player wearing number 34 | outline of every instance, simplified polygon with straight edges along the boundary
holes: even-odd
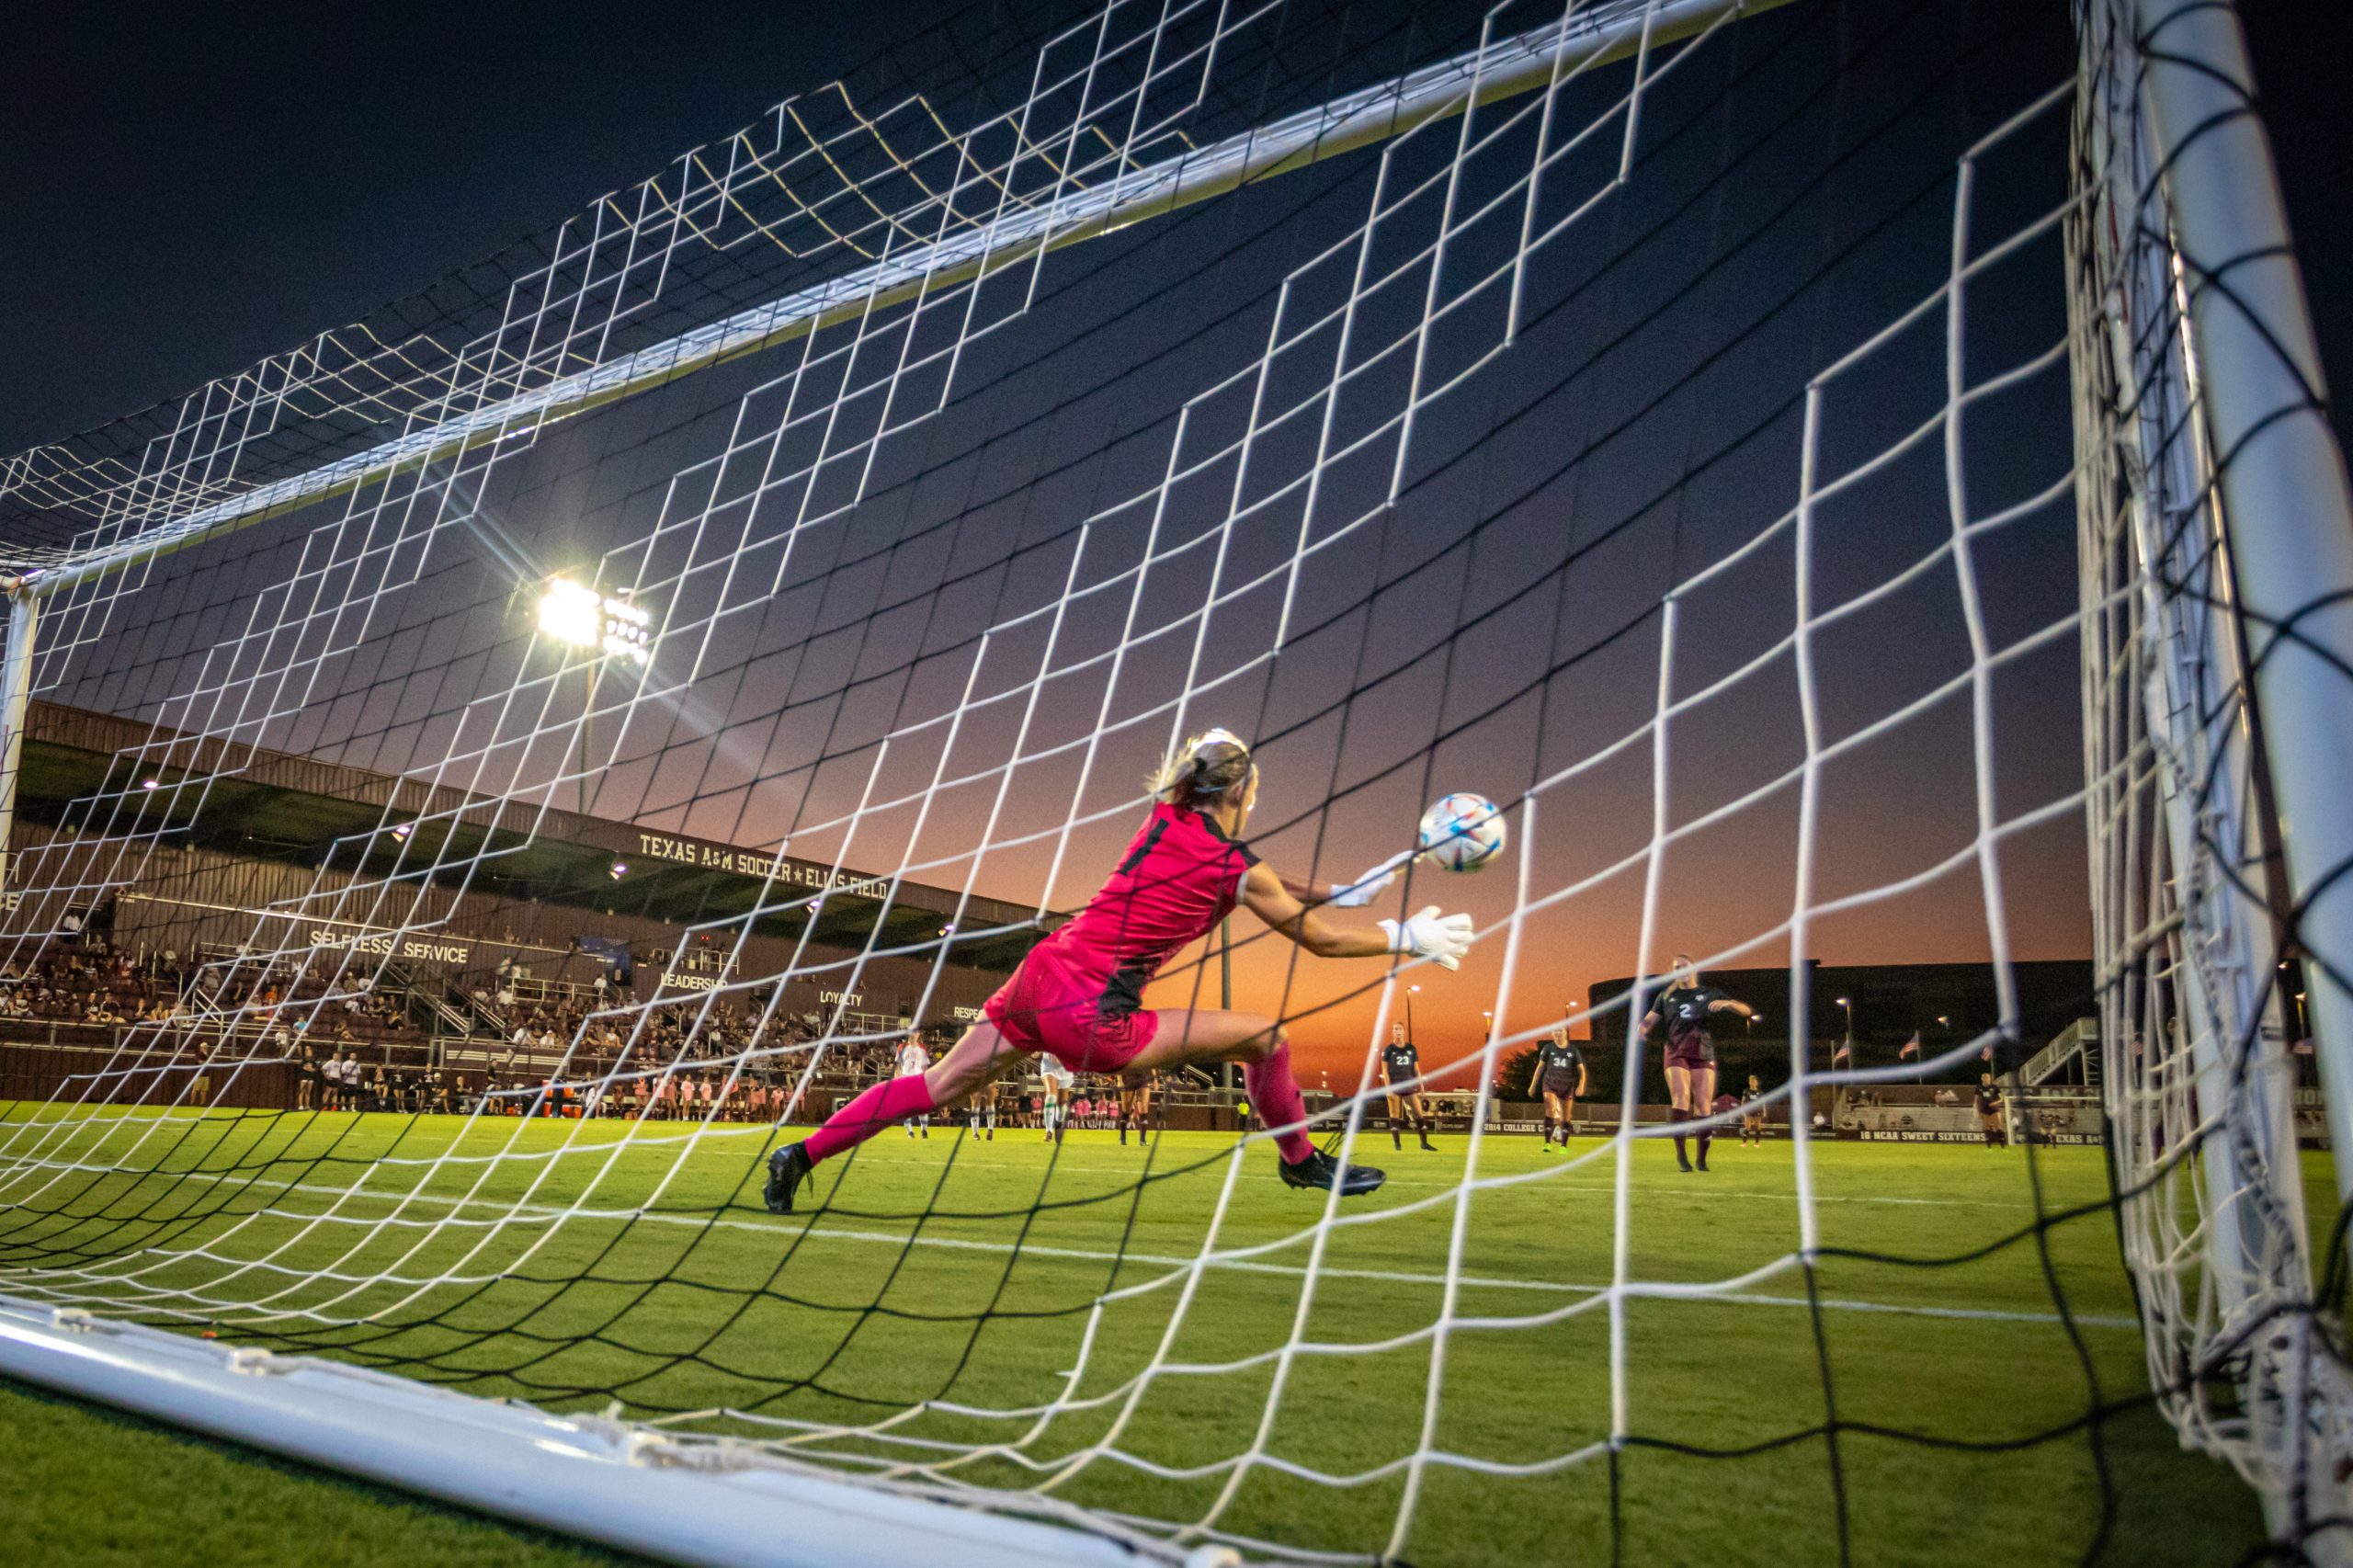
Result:
[[[1472,920],[1429,906],[1405,918],[1342,926],[1322,913],[1323,906],[1358,907],[1381,892],[1414,852],[1405,852],[1344,886],[1316,889],[1261,864],[1242,837],[1256,800],[1260,776],[1246,744],[1227,731],[1212,730],[1180,747],[1151,781],[1155,801],[1149,816],[1101,889],[1074,918],[1034,948],[983,1008],[983,1017],[927,1072],[872,1087],[839,1109],[812,1136],[771,1154],[765,1199],[770,1210],[790,1212],[797,1188],[815,1165],[910,1117],[957,1102],[1033,1053],[1049,1052],[1077,1072],[1119,1074],[1131,1081],[1193,1063],[1242,1062],[1250,1101],[1274,1133],[1282,1180],[1289,1186],[1367,1193],[1386,1179],[1380,1170],[1340,1165],[1312,1143],[1283,1026],[1249,1011],[1142,1007],[1142,990],[1167,961],[1214,929],[1240,903],[1277,932],[1319,958],[1375,958],[1402,953],[1454,968],[1472,943]]]

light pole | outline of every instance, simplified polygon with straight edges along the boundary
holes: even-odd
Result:
[[[1220,922],[1220,960],[1221,1006],[1230,1012],[1232,1008],[1232,929],[1230,916]],[[1242,1080],[1242,1067],[1237,1063],[1228,1062],[1222,1074],[1227,1089],[1238,1088]]]
[[[1851,1049],[1854,1035],[1852,999],[1843,995],[1835,999],[1845,1014],[1845,1042]]]
[[[540,633],[563,646],[594,651],[583,665],[585,681],[576,788],[577,811],[586,815],[595,693],[600,670],[607,658],[620,658],[642,668],[651,657],[651,615],[625,597],[602,597],[595,590],[560,576],[550,579],[538,604],[538,624]]]
[[[1408,987],[1405,1002],[1406,1024],[1409,1042],[1413,1041],[1415,1037],[1412,1011],[1412,997],[1422,989],[1417,983]]]

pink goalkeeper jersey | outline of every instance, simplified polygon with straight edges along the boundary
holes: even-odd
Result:
[[[1159,802],[1106,883],[1073,920],[1032,949],[1024,965],[1049,965],[1073,991],[1097,998],[1103,1014],[1139,1009],[1144,986],[1183,948],[1205,936],[1235,908],[1242,879],[1257,860],[1246,845],[1230,838],[1209,815]]]

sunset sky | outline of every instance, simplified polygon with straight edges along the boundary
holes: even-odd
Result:
[[[1491,929],[1460,974],[1415,971],[1416,1034],[1433,1060],[1472,1049],[1490,1010],[1516,1031],[1549,1023],[1591,983],[1690,950],[1748,968],[1788,960],[1809,689],[1820,747],[1815,902],[1921,882],[1813,923],[1808,952],[1830,962],[1964,961],[2086,952],[2072,494],[2064,356],[1970,407],[1950,465],[1941,432],[1948,318],[1937,309],[1821,387],[1815,485],[1871,467],[1794,528],[1808,381],[1939,286],[1950,268],[1958,154],[2073,71],[2063,8],[1799,3],[1701,45],[1646,98],[1633,179],[1613,194],[1622,129],[1547,169],[1529,228],[1577,220],[1529,254],[1513,342],[1502,347],[1536,100],[1494,107],[1451,210],[1512,197],[1426,260],[1446,199],[1457,125],[1328,164],[1073,249],[971,301],[739,360],[502,449],[435,467],[193,551],[57,618],[45,696],[498,792],[542,793],[574,741],[585,679],[530,641],[530,599],[544,573],[637,586],[662,631],[646,676],[605,675],[591,737],[596,813],[1066,910],[1084,901],[1135,825],[1144,773],[1177,733],[1222,723],[1259,743],[1258,850],[1283,869],[1339,881],[1404,846],[1429,799],[1468,789],[1505,805],[1515,842],[1474,877],[1422,869],[1367,917],[1435,902]],[[12,234],[32,329],[0,350],[0,447],[59,437],[354,318],[836,74],[928,14],[872,6],[783,25],[769,10],[713,11],[617,49],[595,28],[469,16],[431,51],[407,28],[262,41],[260,49],[347,49],[384,88],[360,96],[209,92],[193,107],[161,51],[116,74],[173,85],[107,116],[75,151],[99,197]],[[1235,1004],[1293,1016],[1304,1074],[1353,1074],[1383,1003],[1381,964],[1306,960],[1237,920]],[[1961,367],[1969,386],[2052,354],[2066,325],[2054,229],[1969,286]],[[2065,119],[2050,114],[1993,150],[1966,211],[1974,256],[2064,200]],[[1962,581],[1951,548],[1955,496],[1968,519],[2012,518],[1972,540],[1994,734],[1980,802]],[[905,381],[939,410],[866,445],[881,398],[848,399],[830,424],[807,410],[958,343],[954,377]],[[1562,125],[1613,120],[1623,65],[1562,95]],[[1214,963],[1172,971],[1154,999],[1215,1004]],[[1801,581],[1817,617],[1802,683],[1790,637]],[[1367,34],[1349,64],[1370,80],[1409,46]],[[1392,208],[1363,250],[1347,243],[1379,182]],[[1423,59],[1478,12],[1433,7]],[[1401,459],[1394,424],[1420,360],[1421,406]],[[1670,701],[1710,691],[1651,737],[1666,658]],[[1984,864],[1969,852],[1983,804],[2003,836]],[[95,79],[69,48],[50,93]],[[1217,104],[1204,133],[1249,117]],[[1655,819],[1678,836],[1653,865]]]

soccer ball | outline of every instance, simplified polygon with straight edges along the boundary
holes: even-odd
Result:
[[[1506,824],[1496,806],[1485,797],[1471,793],[1452,793],[1439,799],[1424,813],[1419,825],[1419,844],[1423,858],[1448,870],[1467,871],[1481,869],[1504,847],[1506,837]]]

